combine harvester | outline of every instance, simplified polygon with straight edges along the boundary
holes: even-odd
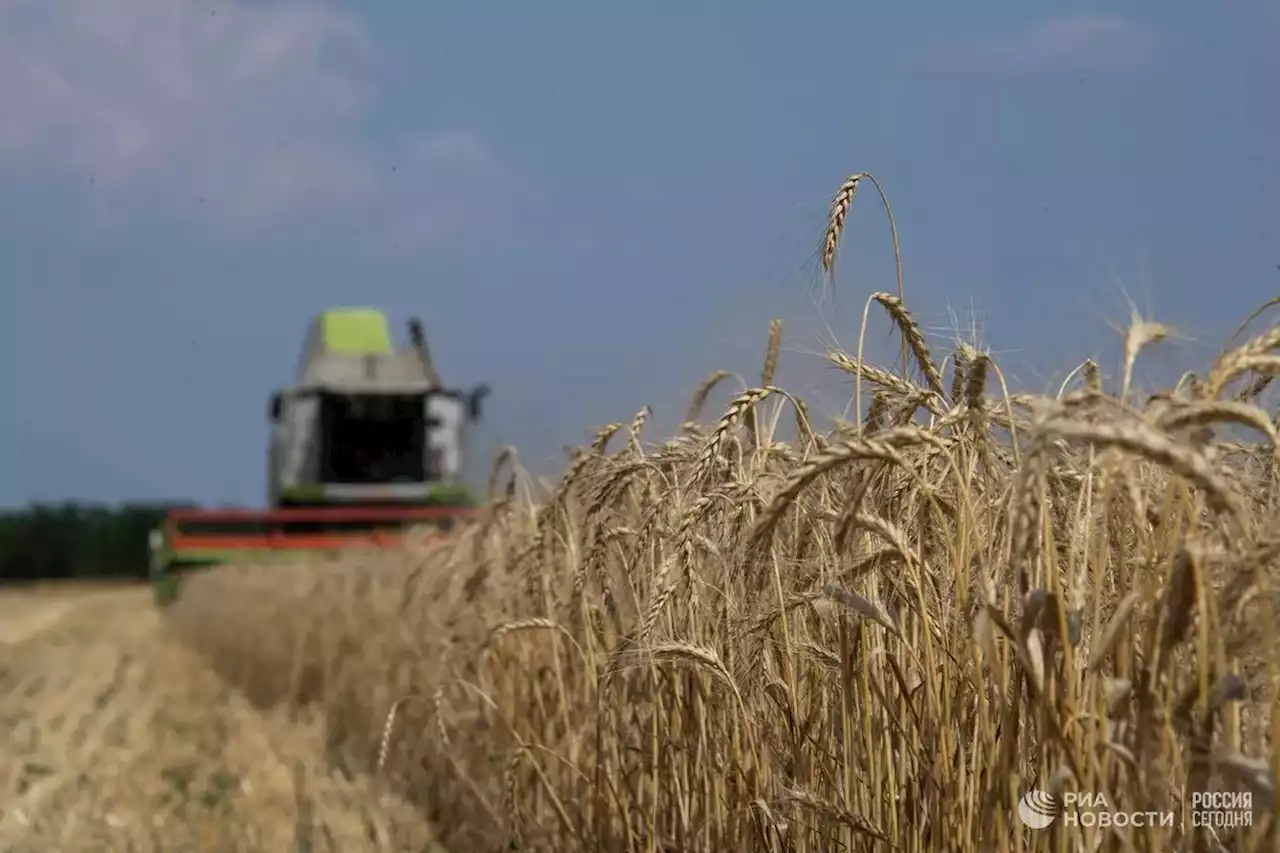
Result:
[[[445,531],[478,515],[477,499],[462,481],[469,427],[479,419],[487,385],[466,393],[443,386],[435,370],[419,319],[409,321],[409,345],[394,349],[386,316],[376,309],[330,309],[313,320],[305,342],[295,385],[270,395],[271,432],[268,459],[268,509],[174,509],[150,536],[151,574],[158,602],[166,603],[176,595],[179,575],[185,570],[237,560],[260,560],[356,548],[399,547],[409,526],[433,525]]]

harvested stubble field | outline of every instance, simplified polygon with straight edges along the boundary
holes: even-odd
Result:
[[[661,851],[1166,851],[1274,849],[1278,734],[1280,511],[1277,417],[1262,404],[1269,380],[1280,370],[1280,327],[1251,316],[1208,368],[1154,395],[1132,389],[1133,363],[1168,330],[1138,321],[1128,331],[1118,377],[1087,361],[1049,398],[1010,394],[994,360],[966,345],[936,362],[900,295],[873,294],[866,305],[884,311],[901,332],[911,371],[874,367],[857,354],[832,352],[829,362],[850,375],[863,419],[817,431],[803,402],[773,384],[782,330],[772,327],[759,384],[744,387],[714,422],[700,416],[720,372],[698,389],[680,434],[656,446],[643,441],[647,412],[601,430],[548,495],[537,495],[511,453],[495,462],[487,520],[452,540],[310,565],[232,566],[190,577],[165,618],[178,644],[163,655],[199,654],[245,701],[236,710],[255,722],[312,715],[312,776],[348,780],[386,803],[408,801],[450,850]],[[1014,807],[1029,788],[1103,793],[1114,811],[1178,811],[1172,826],[1020,826]],[[1232,832],[1188,828],[1180,811],[1190,791],[1253,791],[1253,826]],[[837,195],[822,262],[829,267],[858,178]],[[204,701],[239,702],[208,681]]]
[[[0,850],[11,853],[220,853],[224,851],[360,851],[429,849],[430,836],[416,810],[362,780],[346,780],[324,761],[324,718],[318,713],[260,712],[174,637],[153,606],[150,591],[137,585],[99,588],[75,586],[0,592]]]

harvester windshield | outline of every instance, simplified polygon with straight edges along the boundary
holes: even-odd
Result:
[[[320,395],[320,446],[325,449],[321,463],[321,478],[323,482],[339,484],[365,484],[426,481],[437,479],[439,475],[425,440],[428,425],[424,394],[341,394],[325,393]]]

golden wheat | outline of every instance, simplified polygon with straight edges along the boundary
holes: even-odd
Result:
[[[190,578],[170,617],[183,637],[262,702],[319,705],[329,717],[334,759],[370,769],[421,809],[452,848],[587,851],[1052,851],[1263,850],[1275,831],[1280,688],[1280,486],[1275,417],[1254,397],[1221,399],[1236,378],[1274,375],[1280,331],[1272,327],[1222,353],[1195,388],[1185,381],[1140,405],[1131,400],[1134,362],[1165,331],[1150,324],[1126,333],[1123,372],[1109,396],[1097,365],[1086,360],[1051,398],[1010,394],[996,360],[966,344],[955,356],[949,388],[900,295],[873,294],[897,327],[925,382],[869,366],[859,354],[831,353],[831,364],[875,385],[875,404],[853,424],[816,431],[801,400],[775,386],[781,326],[771,324],[761,385],[744,388],[708,426],[696,423],[721,370],[698,389],[679,437],[645,447],[639,437],[648,411],[601,431],[549,494],[510,502],[499,518],[409,554],[376,553],[320,565],[225,568]],[[1176,811],[1171,827],[1057,823],[1050,831],[1028,830],[1016,818],[1017,799],[1032,788],[1103,793],[1115,811]],[[1210,830],[1184,820],[1191,790],[1253,791],[1252,825]],[[824,269],[830,266],[861,174],[840,187],[824,242]],[[804,427],[793,447],[774,440],[771,427],[788,404]],[[1265,443],[1229,444],[1201,427],[1248,425]],[[609,437],[626,428],[630,441],[606,456]]]

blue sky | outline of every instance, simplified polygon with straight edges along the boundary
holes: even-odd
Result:
[[[595,427],[651,405],[670,426],[699,378],[718,367],[756,374],[770,316],[786,320],[781,380],[821,411],[840,411],[848,391],[818,357],[832,339],[853,347],[866,294],[895,287],[886,228],[870,193],[858,197],[836,279],[836,313],[815,306],[817,249],[831,192],[850,171],[873,171],[889,191],[902,238],[908,302],[941,355],[960,327],[975,327],[1019,389],[1044,390],[1087,355],[1115,364],[1115,327],[1127,318],[1127,299],[1189,338],[1148,361],[1155,373],[1202,363],[1246,313],[1280,290],[1280,53],[1280,9],[1270,0],[941,4],[644,4],[400,2],[338,4],[307,0],[7,0],[0,8],[0,390],[0,505],[34,500],[180,498],[254,504],[263,500],[267,394],[290,379],[308,318],[331,304],[383,306],[399,323],[420,313],[446,381],[493,385],[481,451],[514,441],[533,470],[549,471]],[[868,353],[891,364],[897,348],[882,318],[873,314]]]

